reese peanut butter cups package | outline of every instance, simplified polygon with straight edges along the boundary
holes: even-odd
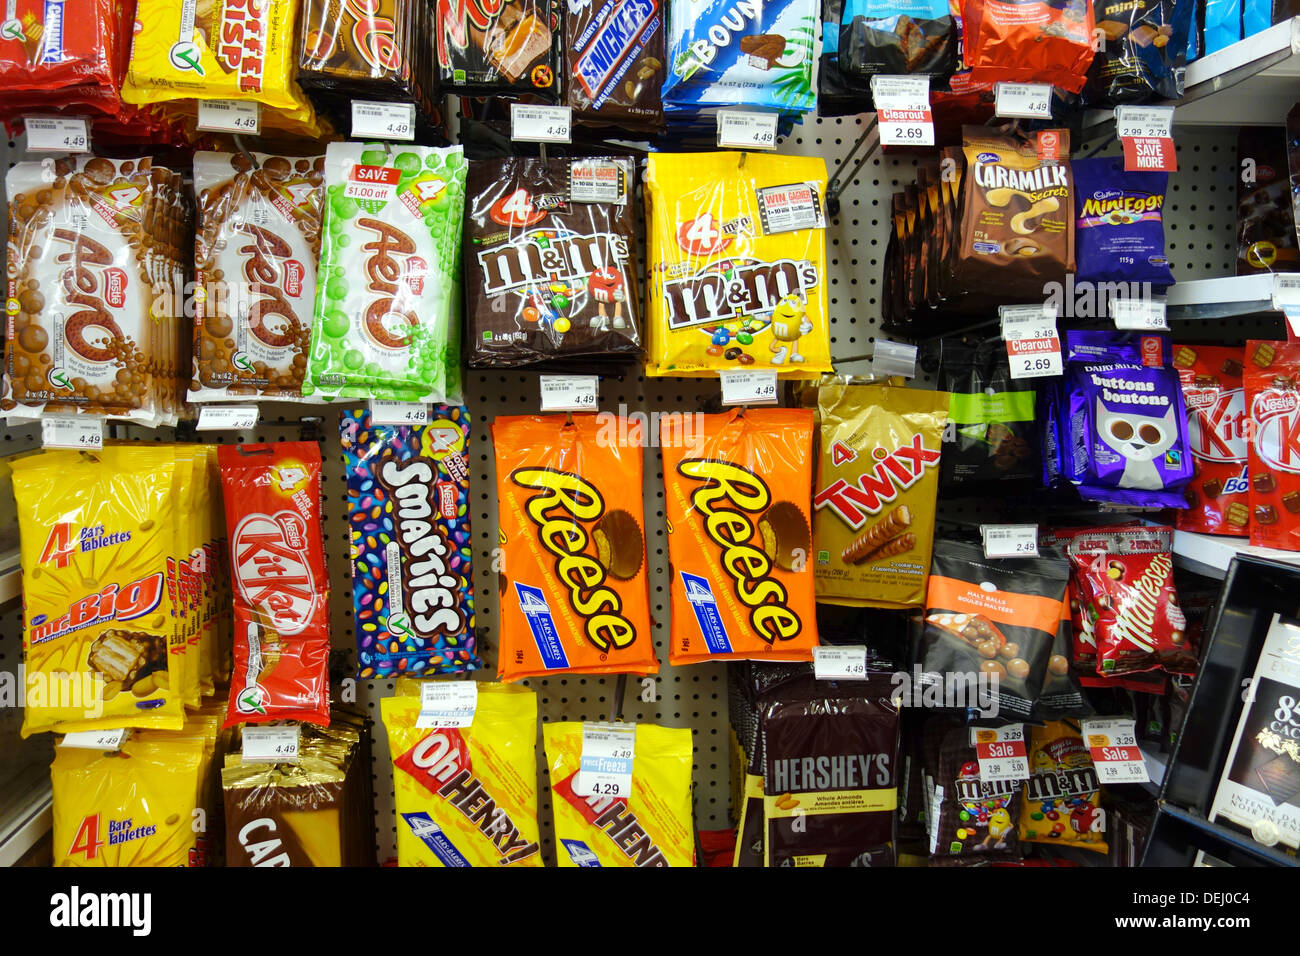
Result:
[[[640,443],[613,439],[594,414],[566,416],[500,416],[493,424],[501,547],[499,676],[508,681],[560,672],[652,674],[658,670],[649,618]],[[629,435],[624,421],[616,434]]]
[[[677,664],[713,659],[809,661],[818,643],[810,556],[811,540],[808,506],[812,472],[812,412],[798,409],[736,409],[717,415],[688,416],[662,422],[660,440],[663,455],[671,569],[672,617],[670,661]],[[696,435],[694,422],[703,422]]]
[[[817,392],[821,424],[820,458],[814,496],[814,538],[816,599],[837,604],[902,608],[924,603],[933,539],[941,443],[948,415],[949,394],[884,384],[856,385],[827,379]]]
[[[1247,342],[1244,380],[1248,412],[1253,423],[1253,437],[1249,444],[1250,503],[1251,509],[1250,544],[1289,550],[1300,550],[1300,438],[1300,344],[1252,340]]]

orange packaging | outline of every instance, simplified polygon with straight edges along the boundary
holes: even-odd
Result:
[[[491,426],[496,456],[501,561],[499,677],[506,682],[561,672],[651,674],[659,670],[650,627],[642,494],[642,452],[635,425],[631,442],[625,420],[616,430],[599,423],[595,414],[577,415],[540,415],[499,417]]]
[[[809,505],[811,500],[813,412],[799,409],[735,409],[725,413],[664,420],[660,433],[665,481],[672,584],[671,664],[712,660],[810,661],[817,642]]]

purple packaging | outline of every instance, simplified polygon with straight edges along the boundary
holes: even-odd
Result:
[[[1168,185],[1168,174],[1164,172],[1125,172],[1122,157],[1100,157],[1072,161],[1076,201],[1076,281],[1081,282],[1116,282],[1148,284],[1157,292],[1175,284],[1165,252],[1162,212]]]

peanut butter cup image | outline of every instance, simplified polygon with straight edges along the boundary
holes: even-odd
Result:
[[[776,567],[789,572],[802,571],[806,566],[810,545],[810,529],[803,512],[792,502],[783,500],[774,503],[757,523],[762,539],[763,551]]]
[[[626,580],[635,577],[641,569],[644,558],[644,539],[642,529],[634,517],[626,509],[609,510],[596,524],[593,533],[599,563],[615,578]]]

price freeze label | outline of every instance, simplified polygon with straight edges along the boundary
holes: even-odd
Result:
[[[410,103],[396,103],[369,101],[352,101],[351,130],[353,139],[370,139],[412,141],[415,135],[415,105]]]
[[[511,139],[517,142],[562,143],[571,143],[571,131],[572,113],[570,107],[528,105],[515,103],[511,107]]]
[[[260,134],[260,104],[254,101],[234,100],[199,100],[197,126],[199,130],[254,135]]]
[[[1003,558],[1038,557],[1038,525],[981,525],[980,529],[986,559]]]
[[[1045,306],[1003,306],[999,308],[1003,337],[1006,343],[1012,378],[1031,378],[1061,375],[1063,371],[1060,341],[1056,326],[1056,311],[1054,307]]]
[[[721,371],[720,376],[722,391],[722,405],[750,404],[769,404],[776,403],[778,398],[777,372],[773,371]]]
[[[416,724],[417,728],[455,728],[471,726],[477,709],[478,694],[477,683],[472,680],[453,681],[430,681],[421,683],[421,707]]]
[[[1000,728],[971,728],[970,741],[977,751],[980,781],[985,782],[1012,780],[1026,780],[1030,777],[1024,724],[1011,724]]]
[[[1163,171],[1172,172],[1178,170],[1172,131],[1174,107],[1140,106],[1119,106],[1115,111],[1117,135],[1123,147],[1125,171]]]
[[[725,109],[717,113],[717,145],[722,148],[755,149],[767,150],[777,148],[777,114],[773,113]]]
[[[369,403],[372,425],[399,425],[418,426],[427,424],[429,419],[429,404],[375,399],[371,399]]]
[[[814,676],[819,680],[867,680],[866,647],[862,645],[836,646],[823,646],[813,647]]]
[[[245,762],[297,762],[302,728],[296,724],[269,726],[244,726],[242,733],[243,744],[242,757]]]
[[[997,82],[995,86],[995,114],[999,117],[1007,117],[1037,119],[1051,119],[1051,108],[1052,86],[1047,84]]]
[[[41,420],[42,428],[42,445],[47,448],[67,448],[87,450],[101,450],[103,446],[103,420],[88,416],[43,416]]]
[[[78,731],[67,733],[59,743],[59,747],[105,751],[119,751],[129,731],[123,728],[88,731]]]
[[[631,796],[633,767],[635,756],[635,724],[623,723],[583,722],[583,740],[580,767],[573,785],[575,795],[626,798]]]
[[[1111,317],[1117,329],[1140,331],[1168,330],[1166,301],[1154,299],[1131,298],[1112,299],[1109,308]]]
[[[1080,726],[1081,733],[1092,757],[1098,780],[1103,784],[1126,783],[1144,783],[1150,779],[1144,758],[1137,744],[1134,719],[1122,718],[1082,719]]]
[[[593,411],[597,408],[598,384],[598,376],[554,376],[544,375],[539,378],[542,411]]]
[[[196,431],[235,430],[247,430],[255,427],[258,421],[259,413],[257,404],[229,406],[205,405],[200,407],[199,417],[196,427]]]
[[[929,77],[876,75],[870,79],[879,128],[881,146],[900,145],[933,146],[935,141],[933,119],[929,98]]]
[[[27,139],[27,150],[34,152],[82,153],[89,151],[90,145],[87,121],[83,118],[55,117],[26,117],[24,121]]]

